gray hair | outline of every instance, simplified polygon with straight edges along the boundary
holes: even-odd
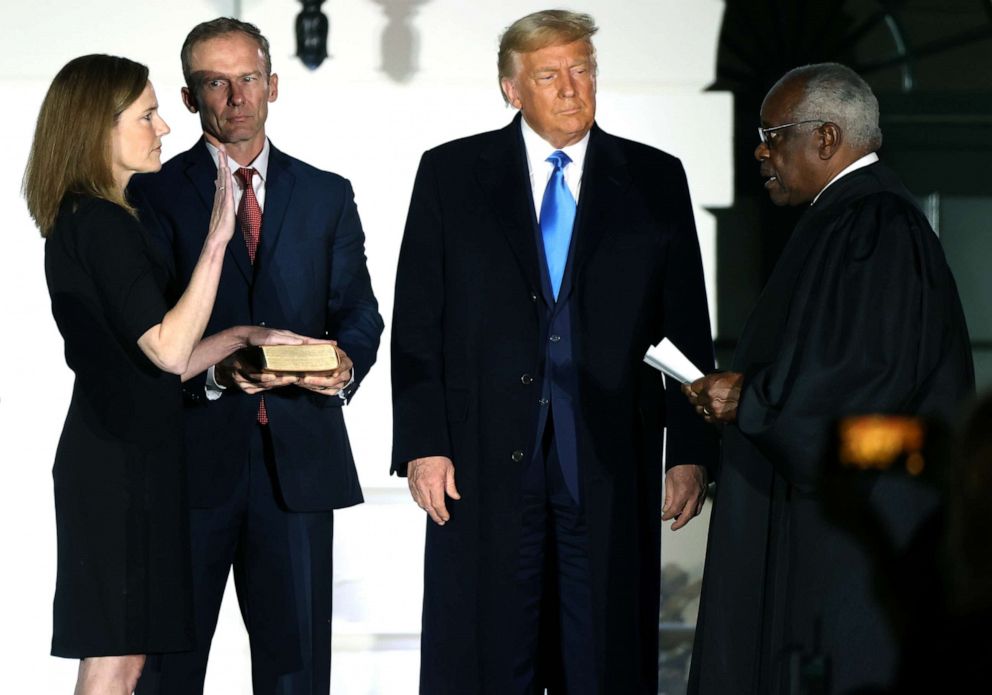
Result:
[[[791,116],[795,120],[822,120],[837,124],[852,146],[867,151],[874,151],[880,148],[882,143],[882,134],[879,124],[879,107],[877,98],[863,78],[846,66],[836,63],[821,63],[799,67],[789,71],[774,85],[773,90],[788,82],[798,80],[804,86],[804,95]]]
[[[530,14],[517,20],[506,29],[500,37],[498,57],[498,76],[502,94],[502,82],[504,78],[512,79],[517,71],[517,56],[521,53],[529,53],[550,46],[572,43],[583,39],[588,45],[593,70],[597,69],[595,51],[591,37],[599,30],[590,14],[572,12],[565,10],[546,10]],[[508,100],[504,92],[503,97]]]

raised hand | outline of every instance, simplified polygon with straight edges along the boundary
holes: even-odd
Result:
[[[225,242],[231,238],[234,232],[236,215],[233,192],[234,182],[226,153],[222,147],[218,153],[218,162],[217,177],[215,181],[216,188],[208,231],[208,236],[213,236]]]

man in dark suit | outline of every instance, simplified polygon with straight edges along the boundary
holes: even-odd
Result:
[[[325,693],[329,692],[333,510],[363,501],[341,411],[374,362],[383,325],[367,272],[362,230],[348,180],[320,171],[277,150],[265,136],[266,107],[277,98],[278,78],[272,73],[268,43],[253,25],[230,19],[218,19],[195,26],[183,46],[184,104],[202,120],[203,140],[170,161],[155,175],[136,180],[131,191],[146,225],[158,237],[174,265],[177,292],[189,281],[209,219],[217,149],[224,147],[235,171],[239,232],[232,238],[206,336],[236,323],[270,325],[337,341],[341,366],[330,375],[300,377],[256,374],[237,361],[216,365],[205,376],[183,384],[195,602],[197,650],[187,654],[170,654],[148,664],[139,692],[202,693],[208,653],[228,574],[233,563],[239,601],[251,644],[254,693]]]
[[[806,207],[740,337],[731,371],[708,375],[685,387],[686,395],[705,420],[723,424],[723,450],[709,539],[689,687],[693,695],[895,692],[900,627],[889,620],[896,596],[881,598],[878,589],[890,580],[909,596],[920,572],[880,580],[872,574],[879,561],[863,538],[873,538],[861,520],[878,519],[883,546],[896,558],[909,551],[913,539],[937,507],[937,492],[905,475],[867,476],[838,503],[831,492],[831,433],[837,420],[850,414],[883,413],[951,419],[975,388],[970,343],[956,286],[937,237],[912,196],[876,154],[882,142],[877,99],[862,78],[841,64],[827,63],[792,69],[771,88],[762,105],[756,158],[773,204]],[[927,458],[927,467],[941,465],[936,456]],[[839,503],[843,524],[830,510]]]
[[[399,260],[392,341],[394,421],[393,472],[408,476],[413,499],[428,512],[420,692],[431,695],[524,694],[562,687],[570,694],[657,693],[660,518],[675,518],[679,528],[697,514],[704,498],[705,465],[715,459],[715,441],[674,388],[666,393],[660,375],[641,362],[646,349],[667,336],[704,370],[712,367],[712,348],[699,249],[685,177],[679,160],[655,149],[606,134],[594,124],[596,67],[591,16],[547,10],[517,20],[500,39],[500,80],[505,100],[522,112],[506,128],[449,143],[424,153],[416,180]],[[662,517],[662,441],[668,427],[666,500]]]

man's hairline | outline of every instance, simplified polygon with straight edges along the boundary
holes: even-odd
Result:
[[[267,79],[271,77],[273,73],[271,63],[271,58],[267,61],[262,42],[255,36],[239,29],[233,29],[229,31],[200,38],[188,46],[189,61],[192,65],[195,49],[207,42],[217,39],[223,39],[231,36],[238,35],[244,36],[250,40],[255,44],[258,57],[262,64],[267,69],[261,71]],[[190,75],[191,79],[197,72],[204,72],[190,70]]]
[[[508,80],[512,82],[516,81],[521,75],[522,67],[520,59],[521,55],[528,53],[533,53],[547,48],[566,45],[577,42],[583,42],[588,46],[589,50],[587,54],[587,58],[593,70],[594,79],[598,70],[597,52],[590,36],[586,37],[569,41],[562,39],[556,40],[529,51],[525,51],[509,50],[509,52],[514,69],[511,75],[501,75],[499,80]]]

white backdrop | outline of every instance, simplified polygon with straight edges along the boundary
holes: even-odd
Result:
[[[0,121],[0,231],[0,471],[0,526],[4,563],[0,576],[0,690],[11,693],[70,693],[77,664],[48,656],[55,566],[55,534],[50,467],[71,390],[72,376],[64,364],[61,339],[51,318],[42,267],[43,245],[28,216],[18,190],[38,108],[51,77],[69,59],[92,51],[125,55],[148,64],[171,135],[165,139],[165,158],[187,149],[198,136],[198,120],[180,106],[179,46],[193,24],[235,10],[235,2],[216,0],[118,2],[113,0],[0,0],[0,92],[5,96]],[[486,3],[469,0],[329,0],[323,8],[331,20],[330,59],[312,73],[294,58],[293,22],[302,5],[290,0],[243,0],[242,18],[256,23],[272,42],[273,68],[280,76],[280,97],[270,108],[269,135],[282,150],[352,179],[366,234],[370,273],[387,327],[382,344],[388,346],[395,262],[415,171],[421,151],[448,139],[503,126],[512,115],[499,95],[494,67],[498,33],[516,18],[546,5],[520,0]],[[731,101],[729,95],[701,91],[713,81],[717,35],[724,4],[718,0],[579,0],[568,7],[592,13],[602,29],[596,38],[600,65],[598,122],[605,130],[660,147],[682,158],[689,176],[713,311],[714,302],[714,220],[703,208],[731,205]],[[423,515],[408,501],[404,482],[389,478],[390,419],[387,348],[345,414],[368,503],[336,515],[334,692],[340,695],[416,693],[422,561]],[[247,646],[231,587],[215,640],[207,693],[250,693]],[[419,71],[401,84],[380,70],[386,5],[412,5]],[[700,519],[674,539],[667,533],[664,553],[699,571],[705,521]]]

